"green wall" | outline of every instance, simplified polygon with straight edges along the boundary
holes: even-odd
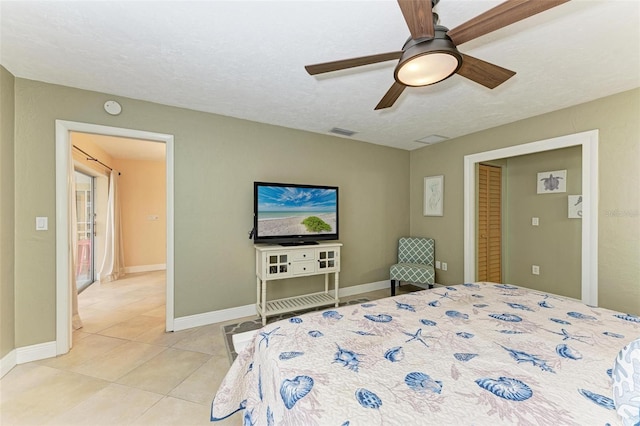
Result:
[[[253,244],[247,237],[253,221],[253,184],[254,180],[335,185],[340,187],[340,241],[344,244],[342,256],[341,288],[388,279],[388,267],[395,262],[397,239],[409,231],[409,152],[371,144],[103,94],[16,78],[15,87],[16,142],[15,147],[16,169],[16,260],[15,264],[16,312],[16,346],[20,347],[55,340],[55,120],[59,119],[171,134],[175,136],[174,152],[175,276],[175,316],[181,317],[255,303],[255,265]],[[270,296],[318,291],[324,287],[321,277],[281,281]],[[122,104],[123,112],[114,118],[103,111],[103,103],[113,98]],[[34,231],[34,216],[49,216],[49,231]]]
[[[6,355],[15,348],[14,305],[14,185],[15,180],[14,159],[14,77],[4,67],[0,66],[0,203],[0,359]]]
[[[505,212],[506,219],[505,228],[504,281],[543,291],[581,299],[581,248],[582,240],[581,219],[568,219],[568,195],[580,195],[582,186],[581,147],[572,147],[511,158],[507,160],[505,169],[507,190]],[[537,194],[537,172],[567,170],[566,193]],[[533,275],[530,268],[534,264],[540,266],[540,275]],[[532,217],[539,217],[539,226],[532,226]]]
[[[419,149],[411,152],[410,203],[410,228],[413,235],[431,236],[436,239],[437,258],[448,263],[448,271],[437,271],[437,281],[447,284],[461,283],[464,275],[463,258],[463,157],[467,155],[599,128],[599,200],[598,257],[599,279],[598,297],[599,305],[607,308],[640,314],[640,207],[640,114],[640,88],[629,91],[550,113],[494,128]],[[426,217],[422,215],[423,177],[441,174],[445,175],[444,217]]]

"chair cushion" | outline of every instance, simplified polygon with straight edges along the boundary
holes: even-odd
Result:
[[[392,265],[390,269],[390,280],[397,280],[411,283],[430,284],[435,284],[435,271],[433,267],[428,265],[411,263],[397,263],[399,264]]]
[[[434,240],[430,238],[412,237],[404,237],[399,239],[398,254],[398,263],[406,263],[425,264],[433,266],[434,262],[435,247]]]

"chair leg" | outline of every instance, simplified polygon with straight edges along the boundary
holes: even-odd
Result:
[[[395,296],[396,292],[396,280],[391,279],[391,296]]]

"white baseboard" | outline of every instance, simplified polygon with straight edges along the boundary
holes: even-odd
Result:
[[[16,350],[14,349],[4,356],[0,361],[0,378],[4,377],[9,371],[17,365],[16,356]]]
[[[153,271],[166,270],[166,264],[154,264],[150,265],[144,265],[125,267],[124,269],[125,273],[129,273],[148,272]]]
[[[56,357],[57,353],[57,343],[54,341],[18,348],[16,350],[16,360],[17,364],[21,364],[48,358]]]
[[[253,315],[257,316],[255,304],[251,304],[242,306],[183,317],[174,319],[174,331],[178,331],[190,328],[213,324],[215,323],[233,320]],[[339,289],[339,293],[340,297],[346,297],[378,290],[388,288],[390,284],[388,280],[353,286]],[[329,294],[335,294],[331,290]]]
[[[178,331],[190,328],[197,327],[240,318],[255,315],[257,316],[255,304],[251,304],[243,306],[198,314],[185,317],[175,318],[174,323],[174,331]]]

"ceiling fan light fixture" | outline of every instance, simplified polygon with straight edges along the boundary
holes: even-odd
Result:
[[[437,83],[453,75],[460,67],[462,63],[462,57],[451,40],[446,34],[447,28],[440,26],[436,26],[435,38],[424,40],[408,40],[403,49],[403,53],[395,70],[394,77],[397,82],[406,86],[417,87],[425,86]]]

